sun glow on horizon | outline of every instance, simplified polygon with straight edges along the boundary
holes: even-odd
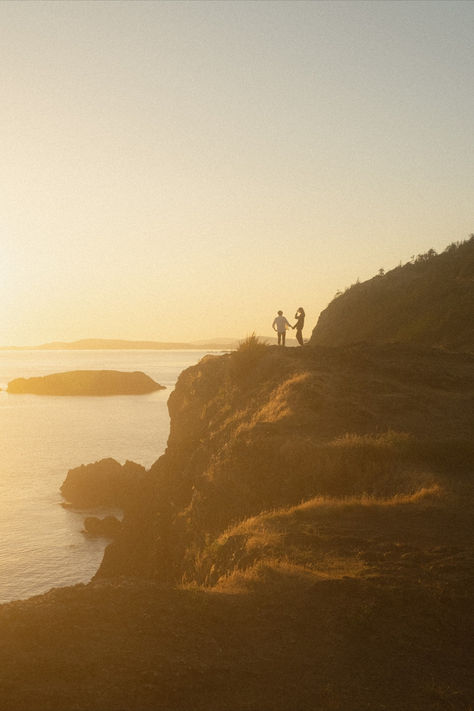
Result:
[[[268,334],[278,308],[291,316],[300,304],[306,309],[306,336],[337,291],[409,260],[411,255],[443,247],[472,233],[472,128],[469,121],[474,105],[470,74],[472,3],[321,3],[287,2],[91,3],[78,1],[74,3],[0,3],[0,39],[2,43],[2,216],[9,228],[1,238],[0,345],[24,345],[91,337],[182,342],[257,333]]]

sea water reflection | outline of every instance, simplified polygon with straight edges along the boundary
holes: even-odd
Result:
[[[122,463],[128,458],[148,467],[164,452],[169,430],[167,400],[179,374],[184,368],[197,362],[208,351],[0,351],[0,387],[4,388],[11,379],[79,369],[110,369],[128,371],[142,370],[168,389],[141,396],[89,397],[60,397],[25,395],[10,395],[3,390],[0,394],[0,571],[0,602],[26,597],[46,591],[52,587],[88,581],[98,568],[107,540],[84,537],[82,532],[84,516],[91,513],[105,515],[105,512],[75,512],[63,508],[59,488],[70,468],[107,457],[113,457]]]

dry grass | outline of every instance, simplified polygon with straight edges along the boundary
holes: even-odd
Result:
[[[364,507],[391,507],[433,502],[443,496],[443,490],[437,483],[429,487],[424,487],[411,494],[398,494],[388,498],[383,498],[367,495],[338,498],[318,496],[298,505],[263,513],[257,516],[247,519],[224,533],[216,540],[222,546],[230,537],[244,535],[248,536],[245,548],[249,551],[253,549],[273,546],[281,543],[284,533],[268,529],[268,525],[283,523],[285,519],[290,519],[303,513],[311,515],[316,514],[322,510],[328,511]]]
[[[424,501],[428,501],[440,498],[443,494],[443,489],[438,483],[433,485],[421,488],[410,494],[399,494],[386,498],[365,494],[358,496],[349,496],[340,498],[328,497],[315,497],[297,507],[291,507],[289,511],[312,509],[320,507],[332,508],[347,507],[351,506],[356,507],[377,507],[394,506],[406,504],[414,504]]]
[[[260,338],[253,332],[243,340],[239,341],[239,345],[237,351],[240,353],[253,353],[257,352],[260,353],[266,350],[267,343],[265,339]]]
[[[429,363],[388,347],[374,356],[364,348],[354,351],[262,348],[252,340],[238,352],[205,361],[184,373],[170,399],[172,422],[168,450],[150,473],[135,515],[128,517],[126,534],[109,549],[100,580],[0,608],[0,695],[8,711],[184,711],[289,711],[401,711],[468,711],[474,694],[471,659],[474,545],[472,523],[472,363],[442,354],[430,355]],[[172,587],[184,574],[187,585]]]
[[[219,536],[218,541],[223,544],[230,536],[249,534],[256,535],[256,531],[262,531],[269,522],[293,517],[300,512],[316,512],[322,509],[338,509],[352,507],[381,507],[414,504],[431,501],[438,499],[443,495],[443,490],[437,483],[429,487],[424,487],[410,494],[399,494],[386,498],[382,498],[365,494],[358,496],[350,496],[339,498],[323,496],[317,496],[298,505],[278,509],[268,512],[264,512],[255,517],[251,517],[232,527]]]
[[[360,561],[334,557],[321,560],[318,568],[313,568],[307,565],[297,565],[286,557],[280,558],[268,558],[263,561],[259,561],[245,570],[236,570],[229,574],[224,576],[211,589],[216,592],[231,594],[247,594],[253,591],[265,590],[266,594],[275,594],[282,595],[286,591],[304,590],[322,580],[338,580],[349,576],[354,577],[360,574],[365,568],[364,564]]]
[[[238,348],[231,354],[230,361],[230,371],[233,377],[239,380],[243,378],[254,370],[258,363],[264,356],[267,351],[268,347],[265,341],[257,337],[255,333],[252,333],[239,343]]]
[[[357,578],[367,573],[369,560],[380,555],[394,556],[400,549],[400,522],[406,520],[406,534],[409,539],[425,512],[442,504],[444,492],[438,484],[407,494],[400,494],[386,498],[364,495],[340,498],[326,497],[315,497],[298,505],[268,511],[247,519],[228,529],[197,554],[193,578],[214,589],[229,592],[247,591],[263,585],[271,586],[271,581],[280,580],[279,584],[288,589],[291,580],[295,585],[304,586],[309,582],[321,579]],[[374,545],[372,538],[380,539],[380,519],[385,516],[385,542]]]

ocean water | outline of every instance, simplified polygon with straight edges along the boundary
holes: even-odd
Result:
[[[180,372],[201,359],[208,351],[30,351],[0,351],[0,493],[0,602],[29,597],[55,587],[89,581],[99,567],[107,539],[86,537],[83,532],[83,520],[86,515],[104,515],[117,512],[102,510],[77,511],[65,508],[59,489],[70,468],[111,456],[121,463],[129,459],[148,467],[164,452],[169,431],[167,400]],[[18,377],[28,377],[81,369],[110,369],[124,371],[143,371],[168,389],[145,395],[101,397],[64,397],[8,394],[4,390],[11,379]]]

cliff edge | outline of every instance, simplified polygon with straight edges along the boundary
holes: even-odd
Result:
[[[401,497],[441,496],[446,501],[467,482],[466,477],[473,460],[474,422],[474,355],[401,345],[357,346],[338,348],[281,349],[261,346],[218,357],[208,357],[182,374],[169,400],[171,427],[166,453],[154,464],[144,479],[142,500],[138,497],[135,516],[125,517],[124,536],[107,549],[98,577],[132,574],[174,584],[182,580],[217,583],[216,575],[208,576],[201,561],[206,557],[208,569],[214,564],[209,557],[221,535],[242,521],[284,507],[292,507],[319,497],[329,501],[362,500],[387,501]],[[223,577],[234,571],[232,559],[222,569]]]

